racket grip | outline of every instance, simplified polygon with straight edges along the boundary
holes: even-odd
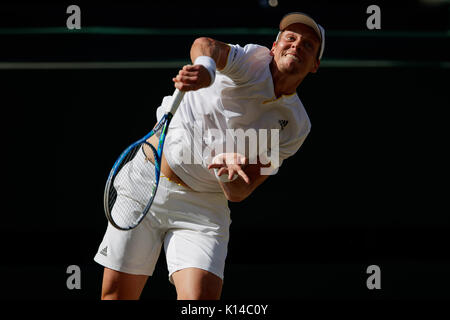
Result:
[[[172,96],[172,101],[169,110],[167,111],[173,115],[175,113],[179,106],[182,100],[185,93],[185,91],[181,91],[177,89],[176,88]]]

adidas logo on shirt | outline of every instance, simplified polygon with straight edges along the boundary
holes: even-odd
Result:
[[[283,130],[287,125],[288,124],[288,120],[280,120],[278,121],[281,127],[281,130]]]

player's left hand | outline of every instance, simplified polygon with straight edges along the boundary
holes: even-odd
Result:
[[[237,153],[222,153],[215,157],[214,158],[212,163],[208,167],[208,169],[212,169],[217,168],[219,169],[217,174],[220,176],[228,172],[228,180],[232,180],[232,179],[235,174],[239,175],[248,185],[251,182],[247,175],[244,171],[244,167],[248,164],[248,159],[241,154]]]

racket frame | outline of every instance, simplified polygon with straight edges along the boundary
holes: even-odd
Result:
[[[180,104],[185,93],[176,89],[172,97],[173,97],[169,110],[165,113],[158,123],[150,132],[140,139],[133,143],[124,150],[115,162],[108,176],[104,191],[104,199],[103,203],[105,212],[107,219],[116,229],[124,231],[133,229],[144,219],[152,204],[159,184],[160,176],[162,155],[165,139],[169,126],[171,120],[179,105]],[[133,148],[144,143],[151,147],[153,153],[155,158],[154,160],[155,172],[155,184],[152,190],[153,195],[134,225],[127,227],[120,227],[114,220],[111,213],[112,210],[109,209],[109,191],[114,177],[123,160]],[[157,151],[151,143],[146,142],[150,137],[161,130],[161,134],[160,136]]]

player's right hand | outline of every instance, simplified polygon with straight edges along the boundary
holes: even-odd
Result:
[[[179,89],[181,91],[192,91],[200,89],[209,86],[211,81],[211,77],[207,69],[202,65],[185,65],[180,71],[179,69],[178,75],[172,79],[174,83],[175,88]]]

